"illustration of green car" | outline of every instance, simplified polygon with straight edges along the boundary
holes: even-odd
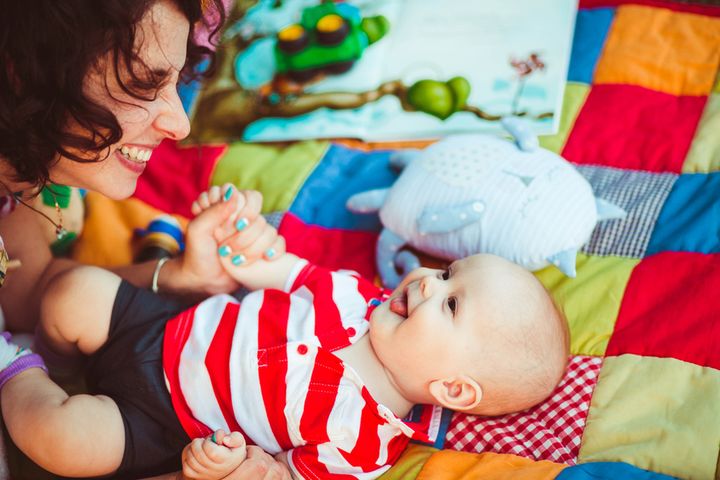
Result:
[[[300,23],[293,24],[280,30],[277,35],[277,42],[274,49],[277,74],[284,75],[297,82],[306,82],[320,73],[340,74],[348,71],[361,56],[366,48],[384,36],[389,29],[389,21],[382,15],[362,18],[358,8],[345,3],[324,2],[317,6],[307,8],[303,10]]]

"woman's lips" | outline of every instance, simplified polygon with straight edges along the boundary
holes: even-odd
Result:
[[[127,158],[118,151],[115,151],[115,154],[118,158],[120,162],[125,168],[134,173],[138,174],[142,174],[147,165],[147,161],[134,161]]]

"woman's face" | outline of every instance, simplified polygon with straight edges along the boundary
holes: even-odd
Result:
[[[109,57],[100,61],[97,68],[86,78],[85,91],[91,99],[109,108],[116,117],[123,133],[120,141],[101,154],[102,161],[91,163],[81,163],[62,157],[52,169],[49,178],[60,184],[75,186],[99,192],[113,199],[127,198],[135,191],[137,180],[144,170],[152,154],[153,149],[165,138],[178,140],[188,136],[190,125],[176,90],[179,73],[185,63],[189,23],[181,11],[169,0],[158,0],[146,13],[138,25],[135,42],[140,56],[150,69],[157,73],[168,72],[167,81],[161,86],[155,99],[150,102],[136,99],[124,92],[116,80],[112,61]],[[131,88],[130,77],[127,72],[119,71],[120,76]]]

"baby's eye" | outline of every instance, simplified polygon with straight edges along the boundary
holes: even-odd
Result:
[[[449,270],[446,270],[441,274],[441,278],[444,280],[448,280],[450,276]]]
[[[447,302],[449,308],[453,315],[455,314],[457,307],[457,301],[454,297],[450,297]]]

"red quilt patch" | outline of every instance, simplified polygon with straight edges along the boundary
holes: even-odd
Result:
[[[575,163],[660,172],[680,172],[708,97],[675,96],[631,85],[594,85],[591,90],[579,114],[562,153],[563,157]]]
[[[612,337],[606,351],[607,356],[629,354],[667,358],[673,358],[703,366],[720,368],[720,351],[717,342],[720,337],[720,324],[717,320],[720,309],[720,255],[683,252],[664,252],[643,259],[635,268],[629,280]]]

